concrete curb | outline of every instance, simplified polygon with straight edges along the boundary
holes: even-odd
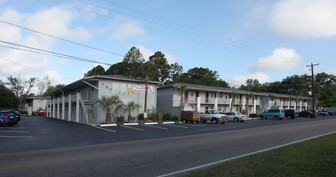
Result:
[[[157,122],[150,122],[146,123],[143,124],[147,125],[155,125],[159,123]]]
[[[170,122],[163,122],[163,124],[174,124],[176,123],[172,121]]]
[[[117,124],[101,124],[100,127],[106,127],[113,126],[117,126]]]
[[[122,124],[126,126],[131,125],[139,125],[139,123],[124,123]]]

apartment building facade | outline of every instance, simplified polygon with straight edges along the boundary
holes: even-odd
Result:
[[[178,117],[180,109],[181,94],[175,90],[175,87],[180,87],[184,84],[187,88],[187,90],[183,95],[183,110],[192,110],[200,112],[203,112],[208,109],[217,109],[218,111],[223,113],[233,111],[251,114],[252,113],[260,113],[272,107],[278,107],[282,109],[294,109],[299,111],[304,110],[308,110],[311,106],[311,99],[307,97],[297,97],[290,95],[267,93],[251,92],[237,89],[217,87],[188,84],[175,83],[163,86],[158,88],[158,104],[157,106],[162,112],[171,114]]]
[[[104,96],[111,96],[116,95],[125,104],[132,101],[142,106],[139,110],[135,110],[131,113],[135,118],[139,114],[144,112],[146,86],[145,84],[145,80],[139,79],[133,79],[128,77],[116,75],[109,76],[104,75],[100,76],[92,76],[81,79],[51,93],[51,99],[47,104],[47,116],[59,119],[90,124],[105,123],[106,111],[99,103],[95,104],[96,101]],[[157,102],[157,89],[159,82],[149,81],[147,88],[147,108],[149,109],[156,108]],[[124,115],[127,120],[127,113],[123,112],[118,112],[117,115]]]

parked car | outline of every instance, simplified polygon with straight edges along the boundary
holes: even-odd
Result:
[[[216,110],[206,110],[205,113],[201,113],[200,118],[203,123],[209,121],[215,124],[217,124],[219,122],[223,124],[227,122],[227,116],[225,114],[221,114]]]
[[[12,125],[17,123],[18,120],[17,119],[15,115],[10,111],[0,111],[0,123],[1,125],[5,125],[12,126]]]
[[[310,111],[302,111],[297,114],[301,117],[313,117],[313,113]]]
[[[226,113],[228,121],[232,121],[243,122],[243,121],[248,119],[248,116],[246,115],[244,115],[239,112],[229,112],[227,113]]]
[[[330,114],[326,111],[320,111],[316,113],[318,114],[316,115],[321,116],[326,116]]]
[[[36,115],[45,115],[45,111],[41,110],[42,111],[35,111],[31,114]]]
[[[297,111],[296,110],[288,109],[286,110],[285,111],[285,117],[294,119],[297,115]]]
[[[260,114],[260,118],[262,119],[266,118],[265,119],[273,118],[274,119],[278,119],[282,120],[285,116],[285,114],[283,110],[281,109],[275,108],[271,108],[273,109],[269,109],[264,112]]]
[[[17,121],[20,121],[21,120],[20,113],[20,112],[13,110],[15,111],[10,111],[13,113],[17,119]]]

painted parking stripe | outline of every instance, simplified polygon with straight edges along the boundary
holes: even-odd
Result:
[[[142,131],[144,131],[144,129],[137,128],[129,126],[121,125],[121,127],[132,129]]]
[[[93,127],[103,130],[115,133],[116,131],[109,129],[104,128],[94,125],[93,126]]]
[[[155,128],[159,129],[168,130],[168,128],[156,126],[148,125],[144,125],[142,126],[152,127],[150,128]]]
[[[22,131],[8,130],[0,130],[0,133],[26,133],[29,131]]]
[[[0,138],[32,138],[32,136],[0,136]]]
[[[205,125],[193,124],[185,124],[189,126],[201,127],[205,127]]]
[[[167,124],[166,126],[176,127],[183,128],[187,128],[189,127],[179,125]]]
[[[230,158],[206,164],[194,167],[187,169],[182,170],[158,176],[159,177],[175,176],[178,174],[184,173],[199,169],[207,167],[221,163],[247,156],[263,152],[279,148],[290,145],[313,139],[328,135],[336,133],[336,131],[332,131],[334,132],[331,132],[319,135],[313,137],[307,138],[284,144],[269,148],[264,149],[257,151],[245,154]]]

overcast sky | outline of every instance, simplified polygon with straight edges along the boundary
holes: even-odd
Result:
[[[200,0],[79,0],[68,1],[60,0],[0,0],[0,79],[4,81],[8,75],[42,78],[45,74],[53,78],[55,84],[68,84],[82,78],[84,73],[96,66],[99,62],[113,64],[122,61],[123,56],[133,46],[138,47],[147,60],[156,51],[164,52],[170,63],[177,62],[184,67],[184,72],[193,67],[204,67],[218,71],[220,78],[230,83],[231,86],[238,86],[250,78],[257,79],[261,82],[280,81],[284,78],[296,74],[311,74],[306,65],[320,63],[314,68],[314,72],[325,72],[336,75],[336,0],[330,0]],[[17,50],[22,45],[97,61],[97,63],[91,63],[67,59],[28,51]],[[106,69],[110,66],[104,65]]]

